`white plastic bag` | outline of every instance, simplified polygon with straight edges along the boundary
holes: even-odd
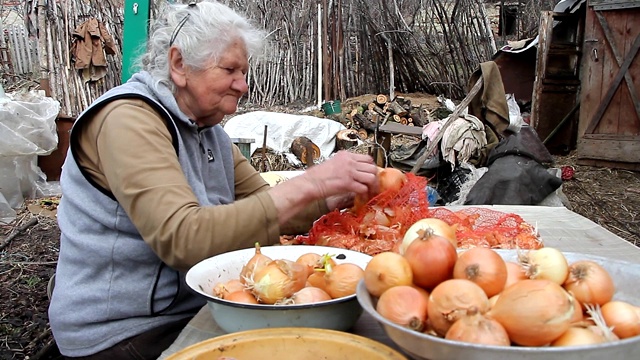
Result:
[[[32,91],[28,93],[12,93],[0,98],[0,153],[0,191],[3,195],[0,199],[0,220],[16,215],[2,209],[16,209],[20,207],[26,198],[34,197],[38,189],[38,183],[47,178],[37,165],[37,156],[42,155],[47,155],[56,149],[58,141],[55,122],[60,110],[59,102],[39,92]]]

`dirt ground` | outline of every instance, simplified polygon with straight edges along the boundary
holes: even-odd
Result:
[[[47,309],[48,305],[47,284],[55,269],[58,254],[60,233],[55,220],[56,198],[29,200],[13,223],[0,226],[0,296],[0,359],[54,359],[56,351],[48,322]],[[576,156],[555,157],[555,167],[573,166],[575,170],[573,178],[564,182],[563,191],[569,200],[571,209],[597,223],[636,246],[640,246],[640,173],[622,170],[576,165]],[[425,102],[433,106],[434,96],[425,96]]]

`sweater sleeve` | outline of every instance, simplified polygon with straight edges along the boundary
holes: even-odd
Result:
[[[235,168],[235,194],[238,199],[244,198],[256,192],[268,190],[270,186],[259,174],[242,154],[239,148],[234,144],[233,149]],[[280,235],[295,235],[307,233],[315,220],[329,211],[324,200],[320,200],[309,204],[300,214],[281,226]]]
[[[143,238],[165,263],[177,269],[183,270],[208,257],[238,249],[251,247],[257,242],[263,245],[278,243],[280,231],[275,206],[260,176],[246,171],[237,185],[240,196],[233,204],[213,206],[200,206],[183,173],[171,141],[171,136],[162,119],[148,106],[124,101],[105,108],[96,115],[81,136],[81,146],[95,146],[96,157],[92,162],[95,168],[88,173],[100,174],[108,188],[123,208]]]

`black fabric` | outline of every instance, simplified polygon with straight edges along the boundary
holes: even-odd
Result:
[[[476,183],[472,188],[466,198],[465,205],[535,205],[539,203],[562,185],[562,180],[548,172],[545,166],[523,146],[521,137],[519,133],[510,136],[501,141],[489,154],[488,171]]]

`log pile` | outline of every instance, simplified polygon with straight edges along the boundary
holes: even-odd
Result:
[[[412,105],[411,100],[400,96],[390,99],[387,95],[379,94],[369,103],[358,105],[351,110],[346,116],[350,126],[349,127],[359,132],[361,139],[365,139],[374,133],[376,128],[390,121],[409,126],[417,126],[422,127],[431,121],[429,110],[422,105]]]

